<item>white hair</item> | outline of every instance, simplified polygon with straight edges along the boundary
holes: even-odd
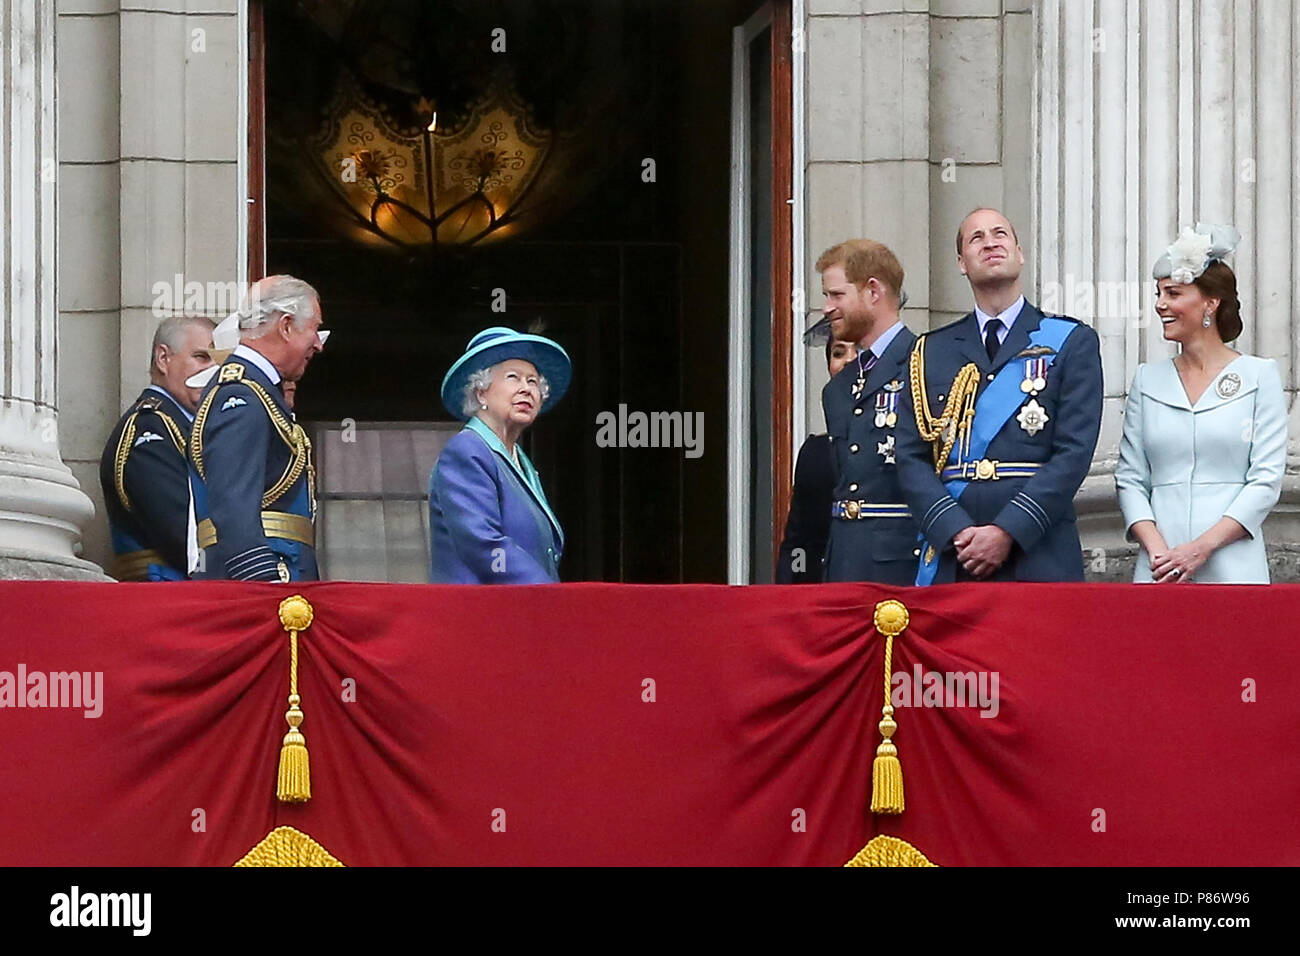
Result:
[[[314,314],[319,297],[315,289],[307,282],[288,275],[270,277],[263,286],[254,285],[249,291],[239,309],[239,325],[242,339],[255,339],[265,335],[279,315],[291,315],[296,327],[303,328]]]
[[[485,390],[490,386],[494,372],[498,365],[481,368],[470,375],[464,388],[464,396],[462,406],[462,412],[467,419],[473,417],[479,409],[480,403],[477,393]],[[538,372],[538,382],[542,404],[546,401],[550,393],[550,385],[545,376]]]

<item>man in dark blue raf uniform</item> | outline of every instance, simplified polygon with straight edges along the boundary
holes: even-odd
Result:
[[[174,581],[186,579],[190,500],[186,449],[200,390],[185,386],[186,379],[211,365],[213,322],[205,317],[176,316],[164,319],[156,330],[151,347],[150,384],[120,419],[110,435],[100,460],[100,474],[115,557],[108,572],[120,581]]]
[[[311,285],[290,276],[270,276],[255,283],[240,310],[216,328],[217,346],[229,346],[229,336],[237,329],[238,343],[213,372],[199,403],[189,447],[199,554],[194,577],[287,582],[318,579],[314,532],[315,490],[309,443],[296,423],[283,391],[284,381],[296,382],[324,344],[319,297]]]
[[[859,356],[827,383],[821,396],[836,469],[829,539],[824,564],[824,581],[869,581],[899,585],[912,585],[920,553],[916,527],[900,489],[896,465],[896,429],[900,422],[900,401],[906,378],[906,360],[916,336],[898,319],[904,271],[893,253],[884,244],[868,239],[852,239],[826,250],[817,261],[826,302],[823,312],[830,321],[832,338],[858,342]]]
[[[974,580],[1083,581],[1084,568],[1072,499],[1088,473],[1099,432],[1102,406],[1102,377],[1098,338],[1093,329],[1071,318],[1046,316],[1022,297],[1020,275],[1024,260],[1013,225],[997,210],[982,208],[966,216],[957,232],[958,267],[970,282],[977,308],[961,320],[920,337],[909,359],[908,383],[900,409],[897,460],[902,487],[925,540],[916,584]]]

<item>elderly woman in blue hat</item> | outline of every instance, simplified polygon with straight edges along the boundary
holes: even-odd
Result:
[[[476,334],[443,379],[441,395],[445,407],[467,425],[444,446],[430,477],[431,579],[432,583],[477,584],[523,584],[556,582],[564,541],[562,529],[548,502],[535,468],[519,446],[519,439],[541,412],[548,411],[563,396],[571,380],[571,362],[566,352],[554,340],[495,326]]]

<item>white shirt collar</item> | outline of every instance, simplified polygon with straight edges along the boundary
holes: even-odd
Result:
[[[1025,299],[1022,294],[1009,308],[995,316],[989,315],[976,306],[974,311],[977,319],[981,339],[985,337],[987,323],[996,317],[1002,324],[999,333],[999,341],[1004,340],[1006,335],[1025,304]]]
[[[871,346],[869,350],[876,356],[877,360],[881,358],[893,340],[903,328],[903,324],[901,319],[894,323],[891,327],[881,334]]]
[[[166,390],[160,386],[152,383],[147,387],[165,396],[173,402],[185,415],[188,421],[193,422],[194,416],[178,401]]]
[[[265,356],[242,343],[237,346],[232,354],[247,360],[260,369],[270,380],[274,384],[279,384],[281,380],[281,375],[275,367]]]

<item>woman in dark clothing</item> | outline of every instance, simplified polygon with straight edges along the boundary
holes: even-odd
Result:
[[[829,535],[830,509],[835,482],[834,460],[828,434],[808,435],[797,456],[791,504],[776,570],[776,584],[820,583],[822,579],[822,559]],[[827,339],[826,356],[831,379],[858,355],[856,343]]]

